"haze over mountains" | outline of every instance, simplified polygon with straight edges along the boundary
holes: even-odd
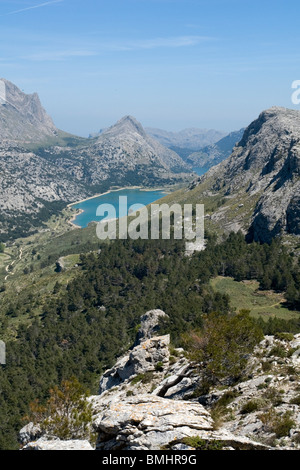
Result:
[[[244,128],[238,131],[232,132],[215,143],[207,146],[196,152],[189,154],[186,159],[186,162],[194,167],[204,167],[208,169],[218,164],[222,161],[229,157],[232,152],[233,148],[241,139],[243,135],[245,129]]]
[[[198,150],[202,148],[215,143],[227,135],[224,132],[212,129],[206,129],[188,128],[181,131],[175,132],[167,131],[160,129],[148,127],[146,129],[147,133],[153,137],[157,140],[163,145],[167,147],[175,147],[184,148],[192,150]]]

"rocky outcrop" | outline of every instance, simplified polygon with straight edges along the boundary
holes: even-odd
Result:
[[[97,397],[91,397],[94,409],[94,427],[98,434],[97,449],[120,449],[157,450],[163,447],[178,449],[187,437],[196,437],[213,448],[216,443],[222,448],[250,450],[271,449],[297,449],[300,445],[300,418],[298,376],[300,369],[300,335],[284,335],[268,336],[257,346],[245,369],[244,379],[236,385],[226,386],[226,381],[205,396],[199,396],[199,374],[196,368],[185,358],[182,350],[177,350],[175,358],[164,365],[163,372],[154,371],[152,375],[147,377],[147,384],[142,384],[143,376],[134,375],[113,388],[105,391]],[[135,349],[135,354],[148,343],[149,339],[140,343]],[[144,369],[144,377],[147,371],[147,365]]]
[[[239,382],[229,385],[226,379],[206,395],[200,395],[201,375],[197,366],[186,359],[183,349],[173,349],[170,345],[169,335],[148,337],[150,331],[159,332],[157,328],[160,318],[164,318],[164,312],[155,310],[146,313],[141,319],[140,336],[134,347],[100,378],[100,395],[88,397],[93,410],[92,426],[97,435],[96,449],[101,451],[136,450],[190,450],[197,444],[206,449],[243,450],[288,449],[296,450],[300,448],[300,418],[299,383],[298,379],[300,371],[300,335],[283,334],[276,336],[266,336],[250,356],[242,378]],[[21,431],[20,440],[26,449],[46,450],[65,448],[72,450],[73,442],[52,441],[48,442],[46,436],[39,436],[39,428],[29,425]],[[80,443],[75,443],[75,447],[80,449]],[[84,450],[87,443],[82,442]]]
[[[199,404],[173,400],[169,400],[152,395],[141,395],[110,403],[105,411],[97,416],[94,421],[94,427],[98,434],[97,450],[155,450],[160,449],[171,442],[188,437],[197,436],[200,430],[212,430],[213,421],[208,412]]]
[[[141,325],[136,338],[136,345],[142,341],[148,339],[152,337],[159,331],[160,327],[160,321],[169,318],[162,310],[156,309],[157,310],[152,310],[146,313],[141,318]]]
[[[95,450],[88,441],[80,440],[73,440],[63,441],[58,439],[50,440],[41,437],[38,441],[32,442],[25,446],[22,450],[25,451],[90,451]]]
[[[43,434],[39,425],[35,425],[35,424],[31,422],[24,426],[19,433],[18,437],[19,443],[23,446],[24,446],[32,442],[34,442],[41,438]]]
[[[99,392],[100,394],[110,389],[126,382],[138,375],[142,375],[146,373],[153,372],[158,369],[162,368],[168,364],[170,355],[168,347],[170,343],[170,335],[165,335],[167,336],[156,337],[145,340],[143,343],[137,346],[125,356],[118,360],[115,366],[104,374],[101,379]]]

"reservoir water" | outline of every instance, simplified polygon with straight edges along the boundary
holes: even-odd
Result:
[[[90,222],[98,222],[104,217],[97,217],[96,214],[98,206],[102,204],[109,204],[113,205],[116,211],[116,217],[119,217],[119,196],[127,196],[127,203],[128,209],[134,204],[139,204],[148,205],[164,197],[167,193],[161,190],[155,190],[127,189],[121,189],[123,190],[112,191],[90,199],[72,205],[73,208],[83,210],[73,221],[74,224],[82,228],[87,227]]]

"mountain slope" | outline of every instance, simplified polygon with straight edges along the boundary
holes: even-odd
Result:
[[[207,223],[226,231],[242,229],[248,236],[249,240],[268,242],[275,236],[286,233],[300,236],[300,112],[278,107],[274,107],[261,113],[259,117],[248,126],[244,133],[243,137],[227,160],[212,168],[208,172],[193,183],[187,191],[182,191],[172,198],[176,200],[202,202],[206,204],[206,211],[209,215]]]

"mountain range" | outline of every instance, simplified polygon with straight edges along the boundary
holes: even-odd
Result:
[[[68,134],[56,128],[52,120],[43,109],[37,94],[27,95],[7,80],[0,80],[5,86],[5,97],[0,104],[0,153],[2,168],[0,179],[1,237],[3,241],[12,236],[23,235],[65,205],[115,187],[142,185],[148,187],[162,186],[191,180],[191,169],[175,152],[162,146],[159,142],[147,135],[140,123],[130,116],[126,116],[100,135],[92,139],[85,139]]]
[[[188,149],[192,151],[195,151],[207,146],[215,143],[227,135],[224,132],[212,129],[208,129],[188,128],[177,132],[173,132],[160,129],[156,128],[147,127],[146,132],[157,140],[163,145],[170,148],[177,148]]]
[[[280,107],[273,107],[264,111],[247,128],[222,137],[215,131],[210,133],[210,145],[182,159],[178,154],[157,140],[133,116],[125,116],[114,125],[91,138],[82,138],[68,134],[56,128],[52,120],[43,108],[37,94],[27,95],[7,80],[1,79],[5,92],[0,102],[0,153],[2,168],[0,179],[0,231],[2,241],[29,233],[35,227],[68,204],[112,188],[127,186],[157,187],[171,185],[175,183],[185,184],[186,188],[170,196],[168,200],[184,202],[200,201],[206,204],[207,223],[220,231],[242,230],[250,240],[270,242],[273,237],[283,233],[300,235],[300,112]],[[196,179],[191,170],[192,166],[213,166],[204,176]],[[169,145],[175,141],[166,141],[167,135],[152,129],[152,134]],[[177,140],[177,144],[186,146],[186,142]]]

